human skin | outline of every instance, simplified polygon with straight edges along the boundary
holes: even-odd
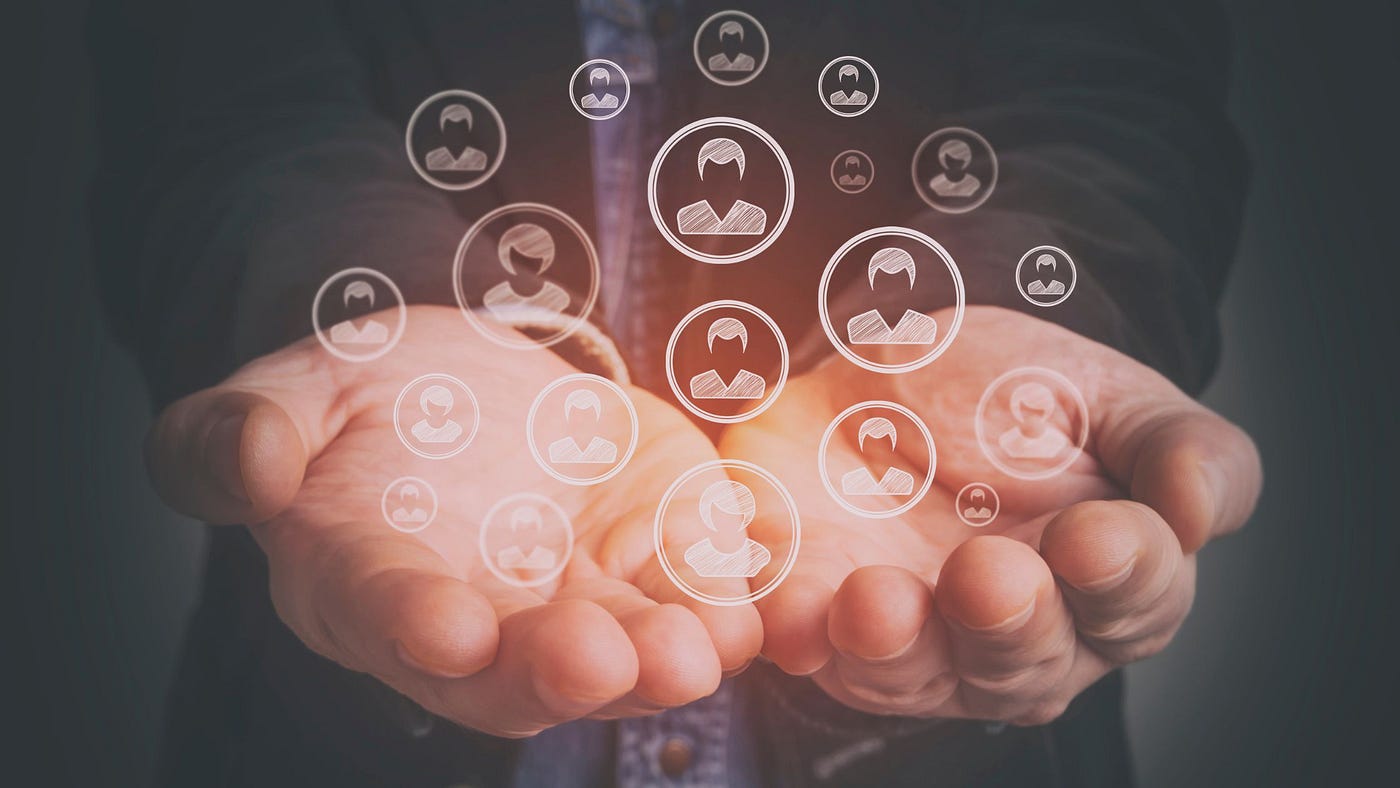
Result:
[[[1253,509],[1263,479],[1257,452],[1246,434],[1188,397],[1159,374],[1124,355],[1050,323],[1000,308],[972,307],[948,352],[921,371],[885,376],[864,370],[835,355],[789,383],[780,400],[759,418],[727,429],[718,445],[722,455],[759,464],[785,480],[802,516],[801,551],[790,577],[758,606],[764,622],[764,654],[789,673],[810,676],[835,699],[871,713],[1043,723],[1057,718],[1078,693],[1117,666],[1155,654],[1168,643],[1192,605],[1197,551],[1211,539],[1240,527]],[[934,435],[938,460],[933,488],[918,506],[892,519],[867,519],[845,511],[825,491],[815,458],[827,424],[847,407],[863,400],[892,400],[916,411]],[[1024,481],[998,472],[982,455],[972,425],[984,387],[1003,372],[1022,366],[1047,366],[1065,374],[1083,394],[1089,411],[1089,439],[1082,456],[1064,472],[1048,480]],[[993,525],[972,529],[953,511],[957,491],[972,480],[990,483],[999,494],[1002,509]],[[829,448],[840,468],[863,463],[855,441],[836,439]],[[764,541],[764,509],[780,503],[760,500],[751,535]],[[940,326],[952,325],[951,312],[933,313]]]

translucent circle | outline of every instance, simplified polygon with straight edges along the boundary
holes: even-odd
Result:
[[[472,441],[479,427],[480,417],[479,405],[473,391],[459,379],[443,373],[430,373],[418,377],[408,383],[396,398],[393,417],[396,433],[405,447],[418,456],[428,459],[444,459],[454,456],[467,448]],[[443,436],[430,434],[431,426],[415,432],[416,423],[405,433],[402,415],[404,402],[408,394],[428,382],[447,388],[452,397],[450,413],[469,413],[470,425],[464,428],[458,419],[451,419],[459,427],[458,432],[449,440],[444,440]],[[419,438],[417,432],[429,437]],[[419,422],[427,424],[426,417]]]
[[[630,398],[622,388],[612,381],[600,376],[586,373],[578,373],[562,377],[551,383],[537,395],[528,413],[526,425],[527,442],[532,455],[539,466],[552,477],[565,483],[580,486],[599,484],[616,476],[628,463],[636,450],[639,434],[639,421],[636,409]],[[629,415],[630,437],[620,459],[610,463],[604,463],[607,467],[600,473],[586,476],[570,475],[559,470],[554,463],[546,459],[545,452],[541,452],[535,433],[537,413],[551,393],[562,387],[583,382],[591,383],[606,388],[622,403]]]
[[[560,575],[570,560],[574,544],[574,537],[572,523],[566,512],[550,498],[534,493],[518,493],[502,499],[493,505],[483,519],[478,538],[479,549],[483,562],[495,577],[512,586],[524,588],[540,586],[550,582]],[[524,579],[507,573],[507,568],[500,565],[500,552],[493,556],[488,544],[488,536],[492,530],[502,526],[499,520],[508,508],[516,510],[525,505],[537,506],[552,513],[563,528],[565,538],[562,553],[555,552],[551,565],[547,568],[535,566],[527,567],[522,564],[519,568],[540,572],[540,576]],[[528,562],[534,550],[529,555],[520,550],[522,557]],[[504,527],[511,527],[511,522],[507,521]],[[540,529],[545,528],[541,518]]]
[[[840,191],[847,194],[859,194],[869,188],[873,183],[875,175],[875,170],[872,159],[864,152],[857,150],[847,150],[838,154],[833,160],[831,166],[831,179],[836,188]],[[846,157],[854,156],[860,159],[864,164],[864,168],[869,174],[864,183],[856,184],[842,184],[837,170],[844,170]]]
[[[338,272],[326,280],[316,292],[311,309],[312,324],[317,337],[325,349],[340,359],[352,362],[363,362],[380,358],[391,350],[400,339],[406,325],[407,314],[403,296],[397,286],[385,275],[373,269],[361,267],[352,267]],[[336,346],[321,325],[319,312],[324,297],[334,283],[350,277],[361,276],[375,279],[382,283],[393,296],[396,304],[398,319],[392,334],[387,340],[377,345],[375,349],[362,354],[350,353]]]
[[[846,510],[856,515],[873,519],[883,519],[895,517],[909,511],[923,499],[931,487],[936,472],[937,462],[936,447],[932,436],[924,422],[911,410],[897,403],[881,400],[873,400],[858,403],[849,407],[836,416],[826,428],[821,439],[817,456],[819,471],[824,487],[832,498]],[[881,409],[896,411],[913,423],[921,434],[929,453],[928,471],[919,488],[900,506],[886,510],[865,508],[852,503],[846,496],[838,491],[829,474],[826,461],[828,448],[836,429],[849,417],[863,411],[876,411]]]
[[[776,322],[763,311],[745,302],[727,299],[709,302],[694,309],[680,321],[668,340],[665,357],[667,378],[673,392],[682,405],[690,412],[706,420],[717,423],[736,423],[752,419],[767,410],[777,399],[785,385],[789,370],[789,352],[785,338]],[[768,327],[777,343],[781,359],[778,378],[775,384],[769,387],[760,405],[749,411],[734,415],[723,415],[714,413],[696,405],[681,387],[675,373],[674,358],[677,343],[682,333],[692,321],[705,313],[720,308],[734,308],[754,315]]]
[[[498,169],[506,154],[507,134],[503,120],[493,104],[475,92],[462,90],[447,90],[434,94],[426,99],[416,108],[407,125],[405,135],[405,146],[410,163],[418,174],[427,182],[439,188],[455,191],[467,190],[480,185],[490,179]],[[455,97],[467,101],[474,102],[486,110],[498,129],[500,137],[499,150],[479,177],[462,183],[455,183],[441,180],[428,172],[422,165],[413,144],[413,132],[421,116],[426,108],[440,100],[449,97]]]
[[[570,100],[576,110],[585,117],[591,120],[604,120],[612,118],[618,114],[626,107],[630,97],[630,80],[624,70],[616,63],[610,60],[599,58],[587,61],[579,66],[570,78],[569,85]],[[581,104],[581,98],[575,94],[577,81],[582,72],[593,67],[603,67],[611,70],[621,76],[623,88],[623,96],[619,104],[609,112],[605,114],[593,114]]]
[[[420,478],[408,476],[396,479],[387,486],[381,499],[381,510],[385,520],[393,529],[406,533],[415,533],[428,527],[435,519],[438,509],[438,498],[432,486]],[[413,513],[407,511],[405,517],[396,518],[390,508],[391,493],[402,490],[405,485],[413,485],[426,493],[431,502],[431,509],[423,514],[423,519],[417,519]],[[399,494],[399,503],[403,502],[403,495]]]
[[[949,253],[936,241],[921,232],[904,227],[886,226],[864,231],[846,242],[833,254],[824,270],[819,284],[818,301],[819,316],[825,333],[837,351],[853,363],[869,371],[885,374],[897,374],[922,368],[943,354],[955,338],[963,321],[965,310],[965,288],[959,269]],[[854,351],[841,339],[832,324],[828,307],[830,280],[835,270],[848,252],[868,240],[882,236],[891,236],[912,240],[932,251],[945,266],[952,280],[955,293],[955,309],[952,325],[927,353],[912,361],[898,364],[887,364],[870,361]]]
[[[832,59],[820,72],[817,81],[817,88],[820,100],[825,107],[834,114],[840,117],[855,117],[863,114],[873,107],[879,97],[879,78],[877,73],[869,63],[863,59],[855,56],[842,56]],[[873,89],[869,94],[866,102],[856,110],[847,112],[839,110],[832,103],[830,97],[827,93],[824,84],[829,72],[840,64],[845,64],[850,62],[859,63],[872,78],[874,83]]]
[[[1023,255],[1016,266],[1014,275],[1019,292],[1030,303],[1039,307],[1051,307],[1059,304],[1066,300],[1073,291],[1077,282],[1077,270],[1074,262],[1070,256],[1060,248],[1047,245],[1042,245],[1031,249]],[[1027,289],[1021,278],[1022,269],[1026,262],[1034,256],[1038,257],[1042,254],[1060,255],[1061,261],[1068,265],[1070,274],[1069,282],[1064,292],[1053,300],[1045,301],[1037,300]]]
[[[716,606],[734,606],[752,603],[770,594],[790,573],[795,563],[800,547],[801,525],[796,504],[786,487],[770,472],[752,463],[738,460],[712,460],[693,467],[685,472],[673,482],[663,495],[657,510],[653,533],[654,548],[663,571],[678,588],[693,599]],[[791,538],[789,550],[778,572],[760,587],[743,596],[731,597],[712,595],[694,587],[679,574],[669,557],[665,545],[665,522],[669,506],[677,494],[685,485],[698,477],[716,470],[723,472],[734,471],[753,475],[777,492],[787,511]]]
[[[929,134],[918,146],[911,161],[911,175],[916,192],[926,204],[944,213],[959,214],[974,210],[987,200],[995,189],[999,172],[999,166],[995,151],[984,137],[975,131],[962,127],[948,127]],[[975,160],[979,151],[990,164],[990,171],[985,185],[971,201],[961,204],[948,204],[948,198],[931,193],[931,187],[925,183],[919,171],[919,163],[926,150],[936,142],[940,145],[951,138],[960,139],[979,149],[973,152]]]
[[[991,524],[998,517],[1000,505],[999,497],[994,488],[987,484],[979,482],[973,482],[964,486],[958,493],[954,502],[955,513],[962,522],[971,527],[984,527]],[[965,514],[965,510],[970,507],[970,500],[965,500],[971,491],[977,489],[984,490],[989,496],[991,515],[975,522]]]
[[[979,400],[974,421],[976,436],[983,453],[996,468],[1009,476],[1024,480],[1040,480],[1050,478],[1064,471],[1078,458],[1087,442],[1089,418],[1087,405],[1081,393],[1067,377],[1056,371],[1041,367],[1020,367],[1002,374],[988,385]],[[1006,449],[993,446],[987,432],[987,408],[1000,387],[1021,378],[1023,384],[1039,384],[1048,388],[1056,388],[1075,406],[1078,428],[1071,426],[1074,436],[1062,433],[1067,441],[1064,447],[1051,455],[1032,459],[1056,460],[1039,467],[1018,467],[1011,461],[1030,457],[1002,456]],[[1007,436],[1008,431],[997,437],[999,445]],[[1060,405],[1060,396],[1054,399],[1056,405]]]
[[[693,52],[696,64],[702,74],[714,83],[724,86],[736,86],[746,84],[758,76],[767,64],[769,53],[769,40],[763,25],[754,17],[744,12],[735,10],[727,10],[715,13],[704,20],[697,29],[693,42]],[[705,63],[700,51],[702,39],[711,24],[723,17],[739,17],[746,21],[757,31],[762,43],[762,55],[757,61],[755,68],[744,77],[732,80],[724,80],[715,76]]]

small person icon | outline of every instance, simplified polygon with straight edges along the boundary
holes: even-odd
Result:
[[[455,400],[451,390],[442,385],[434,384],[424,389],[419,398],[419,407],[424,417],[412,425],[410,432],[418,442],[426,444],[444,444],[456,442],[464,432],[461,424],[447,417],[455,405]]]
[[[330,342],[339,345],[381,345],[389,340],[389,328],[374,318],[368,318],[361,327],[356,327],[352,319],[348,318],[332,326],[329,332]],[[365,280],[355,279],[347,284],[343,293],[343,302],[347,312],[352,311],[351,300],[364,300],[368,303],[365,312],[373,308],[375,296],[373,286]]]
[[[591,92],[585,94],[580,100],[580,106],[585,109],[617,109],[619,104],[619,98],[609,91],[611,76],[606,68],[600,66],[592,69],[589,73],[589,81]]]
[[[1055,296],[1064,295],[1066,291],[1065,284],[1056,278],[1057,261],[1054,255],[1047,253],[1043,253],[1036,257],[1035,266],[1036,280],[1029,283],[1026,288],[1026,294],[1033,296]],[[1050,269],[1048,279],[1041,273],[1044,268]]]
[[[751,72],[756,68],[756,62],[751,55],[737,51],[742,45],[745,33],[742,25],[736,20],[727,20],[719,26],[718,37],[724,50],[708,58],[708,67],[710,71],[718,73]],[[733,56],[729,55],[732,47],[735,52]]]
[[[844,161],[844,171],[838,178],[838,185],[845,187],[858,187],[865,186],[868,182],[867,177],[860,172],[861,164],[860,158],[854,155],[848,155]]]
[[[771,552],[763,545],[747,537],[746,530],[756,516],[756,502],[752,491],[742,483],[730,480],[713,482],[703,491],[698,505],[701,520],[712,535],[690,546],[684,553],[685,562],[701,577],[752,578],[772,560]]]
[[[687,235],[760,235],[764,233],[767,222],[767,213],[762,208],[741,199],[735,201],[721,220],[709,201],[703,199],[678,209],[676,221],[679,234]],[[700,180],[704,180],[707,164],[722,166],[732,162],[737,163],[739,179],[743,179],[745,166],[745,155],[741,146],[732,139],[717,137],[704,143],[698,152],[697,163]]]
[[[454,155],[446,145],[440,146],[429,151],[425,157],[425,166],[430,171],[480,172],[486,169],[488,162],[487,155],[482,151],[467,144],[459,154]],[[453,103],[446,106],[440,113],[439,128],[445,135],[449,123],[465,123],[467,132],[471,130],[473,123],[472,113],[466,105]]]
[[[538,291],[526,297],[515,290],[509,279],[496,284],[485,292],[482,299],[483,306],[495,317],[507,323],[513,322],[524,313],[538,311],[553,315],[561,314],[569,307],[570,296],[562,287],[543,279]],[[532,263],[537,262],[540,276],[553,264],[556,248],[552,236],[541,226],[531,223],[522,223],[513,226],[501,235],[498,245],[498,259],[505,271],[514,277],[517,273],[517,257]]]
[[[1058,408],[1054,395],[1049,387],[1036,381],[1019,384],[1013,391],[1010,400],[1010,408],[1017,425],[999,435],[998,444],[1008,457],[1019,459],[1054,459],[1072,445],[1070,438],[1048,421]]]
[[[928,345],[934,343],[937,333],[937,323],[931,316],[907,308],[896,325],[891,328],[877,309],[872,309],[849,319],[847,326],[847,335],[851,344]],[[869,285],[873,292],[877,273],[895,274],[907,274],[908,288],[912,292],[916,279],[916,266],[912,255],[904,249],[891,247],[878,250],[871,258],[867,270]]]
[[[398,490],[399,504],[391,514],[391,519],[395,522],[402,524],[420,524],[428,521],[428,513],[419,504],[421,494],[416,484],[410,483],[403,483]]]
[[[764,377],[742,368],[727,385],[715,368],[692,377],[690,384],[690,395],[696,399],[754,400],[764,398],[766,390],[766,381]],[[712,322],[707,332],[707,346],[713,355],[716,339],[727,341],[739,338],[743,352],[747,349],[748,333],[744,323],[733,317],[722,317]]]
[[[963,509],[963,516],[968,520],[983,520],[990,519],[993,515],[993,511],[986,503],[986,492],[980,488],[973,488],[969,493],[969,505]]]
[[[546,572],[554,569],[558,562],[557,552],[537,542],[526,552],[522,546],[522,528],[526,531],[533,530],[536,540],[543,535],[544,528],[542,514],[533,506],[523,505],[512,511],[509,522],[509,529],[516,539],[514,543],[498,551],[496,555],[496,562],[501,570],[525,570]]]
[[[547,452],[550,462],[560,464],[609,464],[616,461],[618,449],[616,444],[597,435],[592,435],[586,446],[581,447],[573,436],[565,436],[549,444]],[[592,413],[592,419],[596,423],[602,419],[602,402],[595,392],[588,389],[578,389],[569,393],[565,399],[564,410],[566,422],[572,419],[575,412],[582,414]]]
[[[829,99],[830,104],[834,106],[849,106],[854,107],[865,106],[869,100],[868,94],[856,87],[859,82],[859,70],[854,64],[846,63],[838,69],[838,80],[842,88],[830,94]]]
[[[876,480],[869,469],[863,466],[843,474],[841,481],[842,494],[854,497],[871,496],[910,496],[914,489],[914,477],[905,470],[891,466],[886,469],[880,480]],[[889,419],[882,417],[872,417],[864,421],[858,429],[858,446],[863,453],[866,439],[879,440],[889,437],[891,452],[897,447],[898,436],[895,426]]]
[[[950,139],[940,145],[937,154],[942,171],[930,180],[929,187],[932,192],[941,197],[969,197],[977,193],[981,186],[981,181],[967,170],[973,158],[971,147],[962,139]]]

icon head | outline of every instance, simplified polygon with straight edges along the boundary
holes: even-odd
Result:
[[[401,500],[406,500],[410,498],[416,499],[420,497],[420,491],[416,484],[410,483],[406,483],[401,486],[399,490],[399,496]]]
[[[352,299],[364,298],[368,300],[369,307],[373,307],[375,295],[373,287],[366,281],[357,279],[350,282],[345,288],[343,295],[343,299],[344,305],[348,308]]]
[[[1052,254],[1046,253],[1042,253],[1036,258],[1035,265],[1036,271],[1038,276],[1043,267],[1048,267],[1052,273],[1057,269],[1057,260]]]
[[[594,391],[587,389],[578,389],[569,393],[566,398],[564,404],[565,419],[568,420],[574,411],[592,412],[595,421],[600,419],[602,407],[600,399]]]
[[[854,155],[849,155],[844,159],[844,164],[847,170],[858,170],[860,166],[860,158]]]
[[[697,164],[699,175],[703,182],[706,163],[713,163],[717,165],[723,165],[732,161],[737,163],[739,171],[739,176],[742,180],[745,166],[745,157],[742,147],[732,139],[717,137],[706,142],[702,145],[697,156]]]
[[[455,402],[454,397],[450,389],[441,385],[434,384],[424,389],[419,398],[419,407],[424,414],[445,416],[453,409]]]
[[[942,168],[946,171],[958,173],[966,169],[972,158],[972,151],[970,146],[964,141],[960,139],[952,139],[946,141],[939,146],[938,153],[938,159]]]
[[[732,20],[727,20],[720,25],[718,32],[718,37],[723,43],[726,36],[736,36],[741,43],[744,37],[744,28],[738,21]]]
[[[729,317],[722,317],[712,322],[707,332],[707,346],[712,354],[715,339],[728,340],[738,338],[741,343],[741,350],[746,351],[747,347],[748,333],[746,328],[742,322],[735,318]]]
[[[468,130],[472,129],[473,119],[471,111],[466,105],[453,103],[448,105],[441,111],[439,120],[440,130],[445,131],[448,123],[465,122]]]
[[[756,502],[752,491],[742,483],[730,480],[713,482],[702,492],[699,504],[699,513],[706,528],[713,532],[732,531],[743,532],[753,520],[756,513]]]
[[[589,81],[591,86],[596,82],[601,81],[605,89],[610,83],[610,75],[607,69],[602,67],[595,67],[589,71]]]
[[[543,520],[539,510],[532,506],[520,506],[512,511],[509,521],[509,527],[512,533],[516,533],[522,528],[532,528],[538,532],[543,530]]]
[[[985,499],[985,492],[980,488],[973,488],[968,495],[974,504],[979,504]]]
[[[897,448],[897,432],[895,426],[889,419],[882,417],[872,417],[864,421],[858,429],[858,445],[861,451],[864,452],[864,444],[866,439],[879,440],[889,437],[891,449]]]
[[[553,238],[544,228],[532,223],[522,223],[513,226],[503,233],[498,243],[498,257],[505,270],[513,276],[517,273],[512,255],[519,255],[528,259],[540,261],[539,273],[543,274],[552,264],[555,254],[555,246]]]
[[[1036,433],[1044,426],[1057,407],[1054,395],[1048,387],[1039,382],[1026,382],[1016,387],[1011,394],[1010,405],[1013,418],[1028,433]]]
[[[879,250],[872,255],[868,265],[868,277],[870,288],[874,289],[876,274],[882,272],[892,274],[907,273],[909,289],[913,289],[916,278],[916,267],[912,255],[906,250],[894,247],[887,247]]]
[[[844,89],[848,78],[850,79],[852,90],[859,79],[859,71],[855,65],[848,63],[841,66],[838,70],[838,80]]]

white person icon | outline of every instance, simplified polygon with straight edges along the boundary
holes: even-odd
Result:
[[[385,324],[371,317],[366,319],[361,326],[357,327],[352,319],[348,318],[333,325],[329,331],[330,341],[338,345],[378,345],[387,342],[389,338],[389,329]],[[352,310],[352,300],[364,300],[367,304],[365,311],[373,308],[375,299],[374,288],[368,281],[357,279],[347,284],[343,293],[343,302],[347,312]]]
[[[727,385],[716,369],[711,369],[692,377],[689,385],[691,396],[697,399],[726,399],[747,400],[762,399],[766,391],[766,381],[762,376],[746,369],[740,369]],[[741,321],[732,317],[722,317],[712,322],[707,332],[707,344],[712,354],[715,350],[715,340],[739,340],[742,352],[748,348],[748,331]]]
[[[701,577],[754,577],[772,560],[769,549],[747,536],[746,531],[756,515],[756,502],[752,491],[742,483],[731,480],[720,480],[706,487],[699,500],[699,513],[704,526],[711,532],[709,536],[691,545],[684,553],[685,562]]]
[[[702,199],[678,209],[676,221],[679,233],[685,235],[763,235],[767,224],[767,212],[758,206],[741,199],[736,199],[723,218],[719,217],[709,201]],[[740,144],[726,137],[717,137],[706,142],[702,145],[697,156],[697,166],[700,179],[704,180],[707,165],[723,166],[733,162],[737,164],[739,179],[743,179],[745,168],[745,154]]]
[[[847,339],[854,344],[932,345],[937,337],[937,323],[931,316],[907,308],[892,328],[876,308],[850,318],[847,325]],[[877,250],[872,256],[867,267],[867,275],[870,289],[875,292],[877,274],[907,275],[908,288],[912,293],[916,280],[917,268],[912,255],[905,250],[894,246]]]
[[[424,164],[429,171],[440,172],[444,171],[473,172],[485,171],[488,164],[488,158],[486,153],[468,144],[456,155],[445,145],[434,148],[425,155]],[[463,123],[467,131],[471,131],[474,120],[471,110],[465,104],[453,103],[444,107],[439,114],[439,129],[445,136],[449,129],[449,124]]]
[[[707,61],[710,71],[718,73],[729,72],[753,72],[756,67],[756,62],[752,55],[739,51],[731,57],[726,46],[725,50],[713,55]],[[722,22],[718,30],[718,36],[722,45],[732,42],[735,48],[742,45],[745,34],[743,25],[737,20],[729,19]]]
[[[916,506],[931,489],[937,463],[937,451],[927,425],[908,407],[890,401],[872,400],[851,405],[834,418],[823,433],[818,449],[819,468],[824,488],[843,509],[862,517],[879,519],[898,516]]]
[[[888,467],[878,482],[867,467],[862,466],[845,473],[841,479],[842,493],[849,496],[908,496],[914,492],[915,477],[907,471],[893,466]],[[874,441],[889,438],[891,451],[897,448],[898,436],[896,428],[889,418],[873,417],[865,420],[858,429],[858,446],[863,453],[867,439]]]
[[[599,66],[591,69],[589,73],[589,81],[591,92],[584,94],[580,100],[580,105],[585,109],[614,109],[619,107],[619,98],[608,90],[611,80],[610,74],[606,68]]]
[[[522,296],[507,279],[486,290],[482,298],[483,305],[494,317],[509,324],[527,316],[521,313],[539,312],[548,315],[561,315],[569,306],[570,296],[562,287],[546,279],[535,293]],[[517,262],[536,264],[541,277],[554,262],[556,250],[554,240],[548,231],[534,223],[521,223],[511,227],[502,234],[497,246],[499,263],[509,275],[516,276],[519,270]]]
[[[618,451],[616,443],[596,434],[591,436],[586,446],[581,446],[574,436],[564,436],[550,443],[547,452],[550,463],[577,464],[610,464],[616,462]],[[576,389],[565,396],[564,413],[566,422],[576,418],[592,418],[594,423],[601,421],[603,412],[602,403],[597,393],[588,389]]]
[[[713,422],[733,423],[754,417],[766,410],[781,393],[788,375],[789,357],[786,341],[777,323],[763,311],[748,303],[731,300],[719,300],[697,307],[681,320],[672,333],[666,349],[666,372],[670,387],[682,406],[694,414]]]

